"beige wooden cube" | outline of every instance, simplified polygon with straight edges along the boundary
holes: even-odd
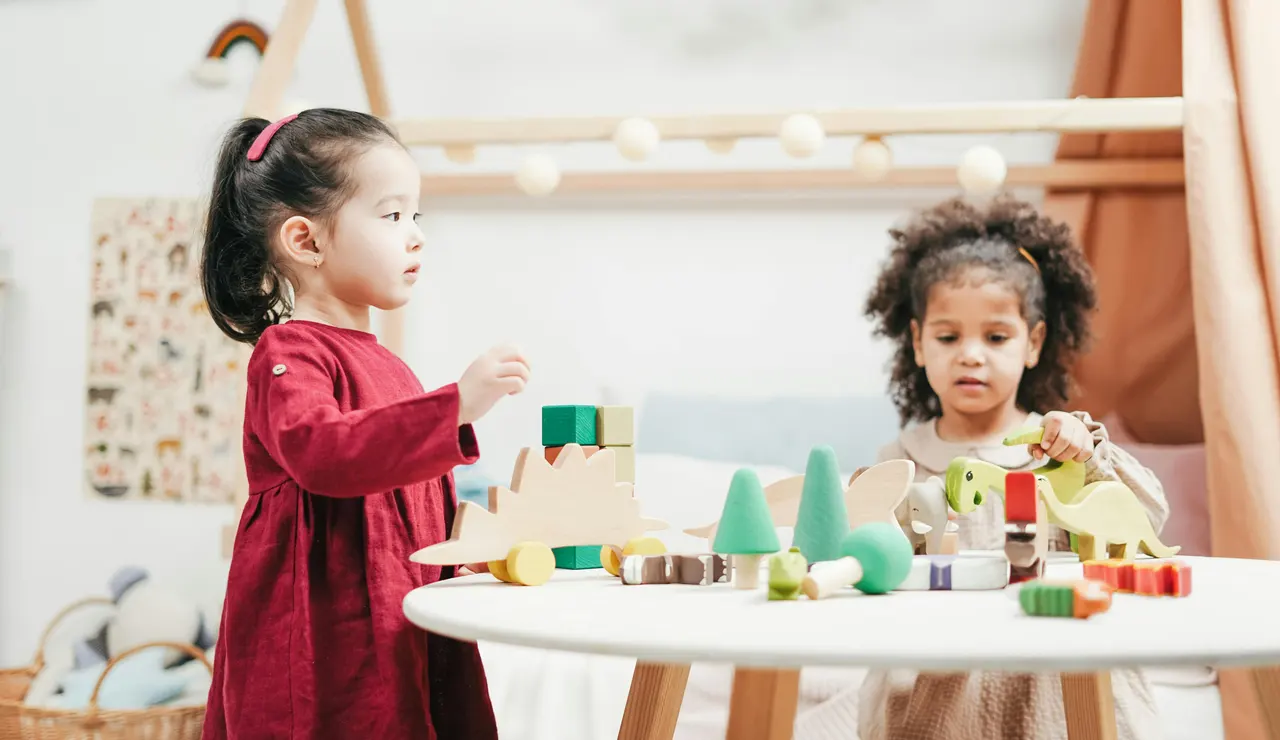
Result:
[[[626,482],[635,483],[636,471],[635,473],[636,465],[635,448],[630,446],[606,447],[614,452],[616,463],[616,471],[615,478],[617,482]]]
[[[606,447],[634,446],[634,412],[631,406],[599,406],[597,410],[597,429],[596,444]]]

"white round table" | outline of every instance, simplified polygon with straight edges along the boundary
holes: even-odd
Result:
[[[737,666],[729,730],[751,728],[743,737],[789,737],[794,708],[794,679],[803,666],[837,666],[947,671],[994,670],[1064,672],[1064,695],[1088,725],[1101,721],[1100,737],[1114,737],[1108,669],[1133,667],[1207,665],[1222,667],[1280,665],[1280,562],[1190,557],[1178,558],[1192,567],[1192,593],[1182,598],[1114,594],[1110,610],[1086,620],[1027,616],[1021,612],[1014,588],[994,591],[900,591],[874,597],[851,590],[825,600],[768,601],[765,590],[743,591],[728,585],[625,585],[602,570],[558,571],[544,586],[524,587],[500,583],[488,574],[452,579],[415,590],[403,600],[407,618],[422,629],[460,639],[637,658],[638,664],[626,715],[631,716],[634,702],[675,703],[673,715],[629,734],[625,717],[621,737],[669,737],[679,708],[679,696],[664,698],[661,693],[682,695],[689,662],[724,662]],[[1079,578],[1082,566],[1060,556],[1049,563],[1047,578]],[[770,715],[766,705],[777,705],[781,694],[782,709]],[[775,726],[779,734],[763,733],[764,725]],[[1083,728],[1071,737],[1093,734]],[[792,692],[788,716],[786,693]]]

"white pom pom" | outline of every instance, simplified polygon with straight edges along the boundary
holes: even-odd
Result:
[[[642,118],[629,118],[620,122],[615,131],[613,138],[613,142],[622,156],[631,161],[643,161],[657,149],[660,139],[660,134],[656,126],[649,120]]]
[[[957,170],[958,180],[966,192],[977,195],[989,194],[998,190],[1004,182],[1007,172],[1006,164],[1001,154],[992,147],[985,145],[978,145],[971,148],[965,153]]]
[[[557,188],[561,177],[559,169],[555,162],[550,156],[543,154],[534,154],[529,156],[522,162],[515,175],[516,182],[519,189],[529,195],[536,196],[541,196],[549,194]]]
[[[192,76],[199,83],[207,87],[221,87],[228,84],[230,77],[229,67],[225,60],[219,57],[206,57],[192,69]]]
[[[821,148],[825,139],[825,133],[821,124],[814,116],[806,114],[793,114],[785,119],[779,131],[779,139],[784,150],[791,156],[801,158],[811,156]]]
[[[730,153],[735,147],[737,140],[731,137],[722,137],[718,138],[710,138],[705,140],[705,144],[711,152],[722,155]]]
[[[457,164],[469,164],[475,161],[476,155],[476,147],[471,144],[453,144],[444,146],[444,155],[450,161]]]
[[[859,175],[868,180],[875,181],[884,178],[892,167],[892,153],[888,146],[878,138],[867,138],[856,147],[853,153],[853,168]]]

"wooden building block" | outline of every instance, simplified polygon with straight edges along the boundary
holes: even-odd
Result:
[[[621,579],[623,584],[630,585],[653,584],[668,584],[673,582],[673,560],[671,555],[664,554],[658,555],[637,555],[625,555],[621,564]]]
[[[552,548],[555,561],[556,569],[576,570],[593,569],[602,567],[600,556],[601,546],[580,545]]]
[[[1071,581],[1050,581],[1038,579],[1026,582],[1018,594],[1021,607],[1026,614],[1034,616],[1064,617],[1085,619],[1108,610],[1111,605],[1111,590],[1103,583],[1087,579]]]
[[[1191,566],[1181,561],[1156,561],[1154,562],[1138,562],[1133,565],[1133,592],[1142,595],[1185,597],[1191,593]]]
[[[585,446],[597,445],[596,432],[596,407],[592,405],[551,405],[542,407],[542,446],[553,447],[574,444]]]
[[[1093,560],[1082,563],[1083,573],[1086,578],[1105,583],[1116,593],[1132,593],[1134,589],[1134,562],[1126,560]]]
[[[563,444],[562,446],[553,446],[544,448],[544,457],[548,463],[553,465],[561,452],[564,448]],[[601,448],[593,445],[583,445],[581,447],[586,457],[590,457]]]
[[[672,556],[673,570],[672,577],[676,583],[691,585],[710,585],[716,583],[728,583],[731,576],[729,562],[724,556],[717,554],[678,554]]]
[[[612,449],[615,455],[615,469],[617,477],[617,482],[635,483],[636,472],[635,474],[636,462],[635,447],[607,447],[604,449]]]
[[[626,406],[602,406],[597,408],[597,438],[596,443],[603,446],[631,446],[635,445],[634,436],[634,412],[632,407]]]

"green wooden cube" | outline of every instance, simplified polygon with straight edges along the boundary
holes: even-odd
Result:
[[[602,568],[601,555],[602,546],[598,545],[592,546],[567,546],[552,549],[557,569],[581,570],[585,569]]]
[[[542,407],[542,445],[548,447],[562,446],[567,444],[596,445],[597,409],[594,405],[554,405]]]

